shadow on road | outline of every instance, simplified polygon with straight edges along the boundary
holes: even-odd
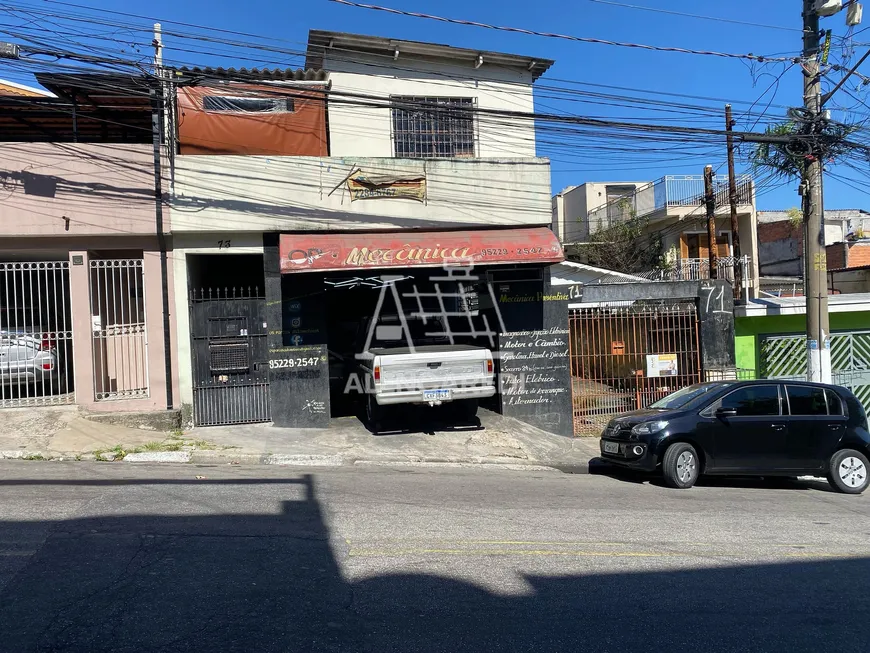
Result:
[[[348,549],[330,539],[311,475],[279,480],[288,486],[282,513],[203,516],[122,515],[52,522],[49,539],[18,571],[0,593],[0,651],[44,651],[283,651],[638,651],[673,650],[738,651],[867,650],[870,584],[870,559],[795,560],[785,564],[711,566],[697,570],[676,570],[661,565],[654,571],[627,557],[622,573],[555,574],[516,572],[526,589],[504,596],[483,587],[427,573],[390,573],[389,557],[360,580],[348,581],[337,560],[347,560]],[[474,562],[478,569],[523,567],[526,561],[495,556]],[[0,533],[21,533],[26,522],[0,523]]]
[[[758,488],[792,490],[812,490],[828,493],[838,493],[823,479],[815,479],[779,476],[760,477],[754,476],[703,476],[695,483],[696,487],[742,488],[747,489]],[[600,458],[593,458],[589,463],[589,473],[604,476],[627,483],[640,484],[646,483],[663,488],[667,487],[660,473],[645,472],[613,465]],[[687,490],[678,490],[682,492]]]

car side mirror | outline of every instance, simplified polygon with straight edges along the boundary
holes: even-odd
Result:
[[[716,416],[719,418],[733,417],[737,416],[737,411],[733,408],[723,408],[721,407],[716,410]]]

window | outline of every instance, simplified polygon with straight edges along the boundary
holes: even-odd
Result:
[[[826,389],[825,394],[827,399],[828,411],[829,415],[843,415],[844,413],[842,401],[838,394],[830,389]]]
[[[244,97],[222,96],[203,96],[203,110],[217,112],[253,113],[294,112],[294,98],[273,97]]]
[[[475,135],[473,109],[475,105],[475,98],[421,97],[394,96],[392,113],[393,123],[393,136],[395,144],[395,156],[409,158],[455,158],[475,156]]]
[[[724,397],[721,401],[721,408],[736,410],[738,416],[780,415],[780,404],[778,387],[774,385],[747,386],[737,390]]]
[[[827,415],[828,413],[824,389],[807,386],[796,386],[788,385],[786,388],[791,415],[811,416],[812,415]]]
[[[702,383],[683,388],[651,404],[649,407],[655,409],[675,409],[682,408],[711,391],[720,390],[729,384],[720,383]]]
[[[608,185],[605,190],[606,192],[606,198],[608,225],[612,225],[630,220],[636,214],[636,190],[634,186],[612,186]]]

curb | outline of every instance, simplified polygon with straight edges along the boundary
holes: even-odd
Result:
[[[269,465],[303,467],[402,467],[439,468],[445,469],[472,468],[492,470],[555,472],[570,474],[582,474],[595,473],[595,459],[585,463],[546,463],[539,461],[519,462],[513,458],[473,456],[466,459],[456,458],[446,459],[440,458],[408,457],[359,458],[337,454],[289,454],[249,453],[207,450],[190,451],[152,452],[130,453],[118,461],[104,460],[98,462],[159,463],[205,465]],[[89,454],[75,454],[40,451],[0,450],[0,459],[9,459],[35,461],[80,461]],[[88,462],[94,461],[92,455]]]

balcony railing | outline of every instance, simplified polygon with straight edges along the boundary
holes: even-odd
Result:
[[[670,267],[637,275],[651,280],[662,281],[684,281],[710,279],[710,259],[690,258],[675,261]],[[749,256],[738,257],[718,257],[716,267],[718,279],[725,279],[732,283],[735,279],[735,269],[739,269],[743,286],[748,287],[751,282],[752,269]]]
[[[658,211],[681,207],[702,207],[704,202],[704,177],[699,175],[686,175],[682,176],[666,176],[656,181],[638,188],[632,196],[615,201],[588,212],[589,233],[593,234],[612,225],[633,217],[646,217]],[[738,205],[751,205],[753,201],[753,181],[751,175],[739,175],[736,180]],[[729,189],[727,176],[714,176],[715,203],[717,207],[729,205]],[[703,212],[698,212],[701,217]]]

